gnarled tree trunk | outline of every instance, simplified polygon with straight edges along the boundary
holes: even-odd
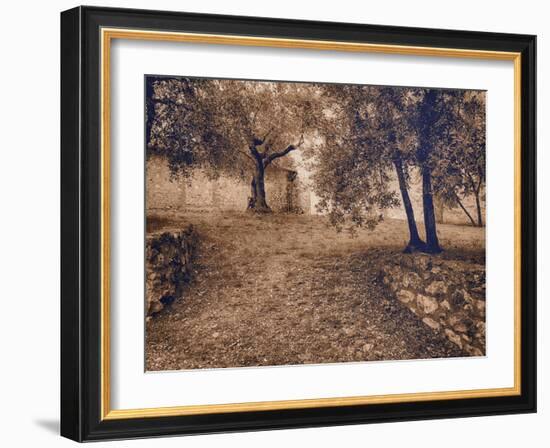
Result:
[[[252,177],[251,184],[251,191],[250,195],[248,199],[248,204],[247,209],[253,209],[256,205],[257,195],[255,177]]]
[[[254,138],[249,148],[249,153],[254,163],[254,174],[251,183],[251,195],[248,201],[248,210],[260,213],[270,213],[271,210],[266,201],[265,180],[265,169],[275,160],[286,155],[297,148],[303,140],[301,139],[299,145],[289,145],[283,150],[279,152],[273,152],[259,151],[258,147],[264,143],[266,136],[262,139]]]
[[[263,213],[267,213],[271,212],[271,210],[267,203],[266,199],[265,184],[265,169],[264,165],[262,161],[256,164],[256,169],[253,177],[251,183],[251,197],[249,198],[248,209],[252,211]]]

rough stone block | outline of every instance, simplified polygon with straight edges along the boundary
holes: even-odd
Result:
[[[445,329],[444,332],[448,339],[456,345],[461,348],[462,348],[463,345],[460,336],[459,336],[451,330],[449,329]]]
[[[418,305],[423,311],[423,312],[427,314],[431,314],[436,311],[439,307],[437,300],[435,298],[427,296],[420,294],[418,294],[416,300]]]
[[[440,324],[428,317],[426,317],[421,320],[425,323],[425,324],[434,330],[439,330],[440,328]]]
[[[397,297],[400,301],[404,303],[408,303],[412,302],[415,298],[415,294],[410,291],[403,289],[397,292]]]
[[[426,289],[426,292],[431,295],[436,296],[442,296],[447,293],[447,285],[442,281],[432,281],[434,282],[430,283]]]

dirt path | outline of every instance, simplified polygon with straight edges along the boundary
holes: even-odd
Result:
[[[147,323],[146,370],[161,370],[249,366],[444,357],[463,355],[456,347],[424,325],[418,318],[398,301],[387,297],[376,275],[380,251],[399,250],[390,246],[384,247],[383,231],[377,235],[376,248],[367,236],[354,239],[328,231],[320,221],[307,217],[283,218],[275,216],[260,218],[246,216],[198,216],[191,218],[200,230],[202,242],[196,262],[196,274],[184,297]],[[165,228],[178,228],[177,220],[165,224]],[[392,234],[398,230],[391,227],[386,230]]]

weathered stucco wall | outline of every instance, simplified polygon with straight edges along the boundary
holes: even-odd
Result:
[[[209,179],[202,173],[197,170],[189,180],[171,178],[168,166],[163,158],[153,156],[148,159],[146,167],[146,201],[147,211],[156,214],[160,214],[164,211],[176,210],[181,211],[204,211],[208,210],[235,211],[245,211],[248,204],[247,200],[250,195],[250,183],[245,181],[221,176],[216,180]],[[300,211],[308,214],[310,209],[309,199],[309,193],[303,186],[293,171],[270,166],[266,171],[266,193],[268,205],[275,211],[282,212]]]
[[[422,254],[413,254],[390,258],[386,260],[382,269],[382,279],[391,294],[415,313],[431,329],[444,335],[453,343],[470,355],[481,356],[485,354],[485,266],[455,260],[451,261]]]

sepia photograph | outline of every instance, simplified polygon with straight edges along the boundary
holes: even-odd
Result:
[[[11,194],[30,216],[6,221],[30,224],[36,234],[37,206],[58,213],[43,235],[58,235],[61,245],[39,253],[60,255],[60,266],[47,262],[47,277],[56,280],[61,303],[51,320],[38,312],[36,325],[61,323],[40,359],[14,344],[26,372],[40,361],[55,360],[56,387],[50,389],[58,405],[49,407],[36,392],[24,407],[53,409],[61,436],[78,442],[152,438],[229,433],[239,445],[246,437],[256,446],[258,438],[236,433],[292,429],[308,446],[315,443],[315,428],[360,425],[430,420],[430,431],[394,431],[397,442],[440,441],[455,433],[450,419],[484,417],[484,422],[461,432],[461,437],[493,444],[542,434],[539,417],[509,414],[540,414],[539,306],[541,241],[537,238],[544,167],[537,156],[537,49],[540,45],[540,27],[515,24],[522,10],[492,18],[493,11],[465,7],[437,16],[438,29],[417,27],[433,7],[389,8],[385,17],[351,3],[333,15],[294,2],[288,11],[215,10],[199,12],[80,6],[63,11],[57,21],[58,89],[30,89],[61,97],[37,102],[50,110],[57,103],[61,112],[35,122],[60,143],[60,159],[39,148],[40,157],[58,165],[37,164],[39,177],[60,174],[59,201],[35,201],[38,190],[14,169],[30,200]],[[503,417],[525,424],[526,431],[500,431]],[[23,261],[14,264],[19,288],[30,274]],[[388,431],[368,432],[381,445],[388,445]],[[334,441],[358,437],[343,428],[334,433]],[[14,435],[33,433],[16,424]],[[30,254],[17,246],[8,254]]]
[[[145,108],[145,370],[156,371],[476,357],[486,355],[485,309],[486,141],[486,91],[423,87],[203,78],[146,74],[144,82]]]

